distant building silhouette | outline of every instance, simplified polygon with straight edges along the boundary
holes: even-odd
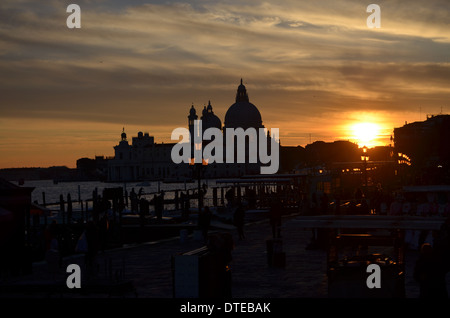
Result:
[[[171,151],[175,143],[156,143],[153,136],[139,132],[137,137],[133,137],[130,146],[124,129],[121,135],[119,144],[114,147],[115,155],[108,163],[108,181],[121,181],[144,180],[173,178],[181,180],[192,177],[192,171],[188,164],[174,164],[171,158]],[[241,128],[245,130],[249,128],[264,128],[261,115],[258,109],[254,104],[250,103],[246,88],[241,80],[237,90],[235,103],[230,106],[226,113],[223,127],[219,117],[215,115],[210,101],[204,107],[200,118],[202,122],[202,130],[204,131],[209,128],[217,128],[223,132],[224,144],[225,148],[226,128]],[[256,174],[260,172],[261,163],[249,163],[248,156],[248,148],[246,148],[246,158],[245,163],[225,163],[211,163],[204,171],[204,178],[238,177],[249,174]],[[199,117],[193,104],[189,109],[188,120],[188,127],[192,137],[194,134],[194,123]],[[191,154],[193,154],[194,145],[191,138]],[[270,133],[268,133],[266,141],[270,144]],[[258,143],[258,140],[247,140],[247,143],[252,142]],[[226,149],[224,149],[224,160],[226,153]],[[209,142],[204,141],[203,146]]]
[[[114,157],[108,161],[108,181],[126,181],[147,180],[160,179],[181,175],[178,171],[178,166],[173,164],[171,157],[171,151],[173,144],[159,144],[154,142],[154,137],[146,133],[139,132],[137,137],[133,137],[131,146],[129,143],[124,129],[123,128],[119,144],[114,147],[115,153]]]
[[[119,144],[114,147],[115,155],[107,161],[107,180],[112,182],[171,179],[175,181],[182,181],[193,177],[193,169],[187,164],[174,164],[170,154],[175,143],[156,143],[154,137],[141,132],[129,142],[124,128],[120,136]],[[298,146],[280,146],[280,164],[279,173],[288,173],[298,171],[304,168],[321,166],[330,168],[335,163],[350,162],[360,166],[360,149],[357,144],[346,141],[339,141],[329,142],[317,141],[304,147]],[[241,80],[236,92],[235,101],[227,110],[223,122],[214,112],[211,100],[198,114],[194,105],[190,105],[187,116],[189,134],[194,135],[194,125],[196,120],[202,120],[202,131],[210,128],[216,128],[220,130],[225,141],[227,128],[259,129],[264,127],[261,114],[257,107],[251,103],[245,86]],[[448,148],[445,143],[448,138],[448,134],[439,122],[444,122],[446,117],[437,116],[432,118],[424,125],[415,123],[395,130],[395,136],[396,148],[401,149],[406,153],[413,153],[420,147],[433,147],[425,152],[429,155],[439,153],[442,158],[448,158]],[[203,172],[202,178],[223,178],[259,174],[261,163],[249,163],[247,147],[245,163],[225,163],[210,163]],[[371,150],[373,155],[371,161],[383,161],[388,163],[396,161],[392,156],[392,147],[381,147]],[[441,126],[431,135],[424,136],[424,131],[429,131]],[[416,143],[418,135],[423,139],[423,146]],[[191,156],[194,152],[194,145],[191,137]],[[268,131],[266,142],[270,143],[270,131]],[[254,142],[258,144],[258,140],[247,140],[247,142]],[[211,141],[203,141],[203,146]],[[224,147],[224,158],[227,151]],[[447,130],[450,125],[446,124]]]
[[[404,126],[394,129],[394,136],[395,148],[398,153],[407,154],[410,158],[414,173],[417,179],[415,183],[446,183],[450,182],[449,178],[450,150],[450,115],[439,114],[441,115],[427,116],[427,121],[407,123]]]
[[[0,178],[10,181],[25,180],[54,180],[58,181],[63,180],[77,180],[77,169],[72,169],[65,166],[53,166],[44,168],[39,167],[19,168],[10,168],[0,169]]]
[[[77,169],[77,180],[106,180],[107,174],[108,162],[108,158],[103,156],[97,156],[93,159],[87,158],[82,158],[78,159],[76,163]]]

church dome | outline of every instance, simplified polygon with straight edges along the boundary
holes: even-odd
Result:
[[[225,128],[236,128],[240,127],[246,129],[251,127],[256,128],[262,128],[262,118],[260,113],[258,109],[254,104],[250,103],[246,89],[242,82],[241,78],[241,83],[238,88],[236,96],[236,102],[230,106],[225,116]]]
[[[207,107],[205,106],[203,110],[201,119],[202,121],[202,129],[204,130],[210,128],[216,128],[220,129],[222,128],[222,124],[220,119],[214,113],[212,109],[212,104],[211,106],[210,100]]]

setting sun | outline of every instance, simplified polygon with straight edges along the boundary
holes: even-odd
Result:
[[[351,129],[352,131],[353,137],[360,147],[361,146],[373,147],[376,143],[376,140],[379,136],[381,128],[378,124],[365,122],[363,123],[359,123],[352,125]]]

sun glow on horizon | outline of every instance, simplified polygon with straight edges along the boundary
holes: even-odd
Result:
[[[381,127],[377,124],[369,122],[363,122],[361,123],[356,123],[351,126],[352,135],[352,139],[361,147],[366,146],[370,148],[378,145],[377,139],[379,138],[381,131]]]

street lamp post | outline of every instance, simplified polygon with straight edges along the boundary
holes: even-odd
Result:
[[[201,163],[195,162],[195,158],[191,158],[189,165],[194,167],[194,171],[195,171],[197,177],[198,187],[198,209],[200,214],[203,206],[203,202],[201,186],[201,177],[203,168],[207,166],[208,165],[208,161],[204,159],[203,158]]]
[[[362,149],[362,152],[361,159],[363,163],[364,183],[364,187],[367,187],[367,182],[368,184],[367,177],[367,161],[369,160],[368,149],[365,145]]]

